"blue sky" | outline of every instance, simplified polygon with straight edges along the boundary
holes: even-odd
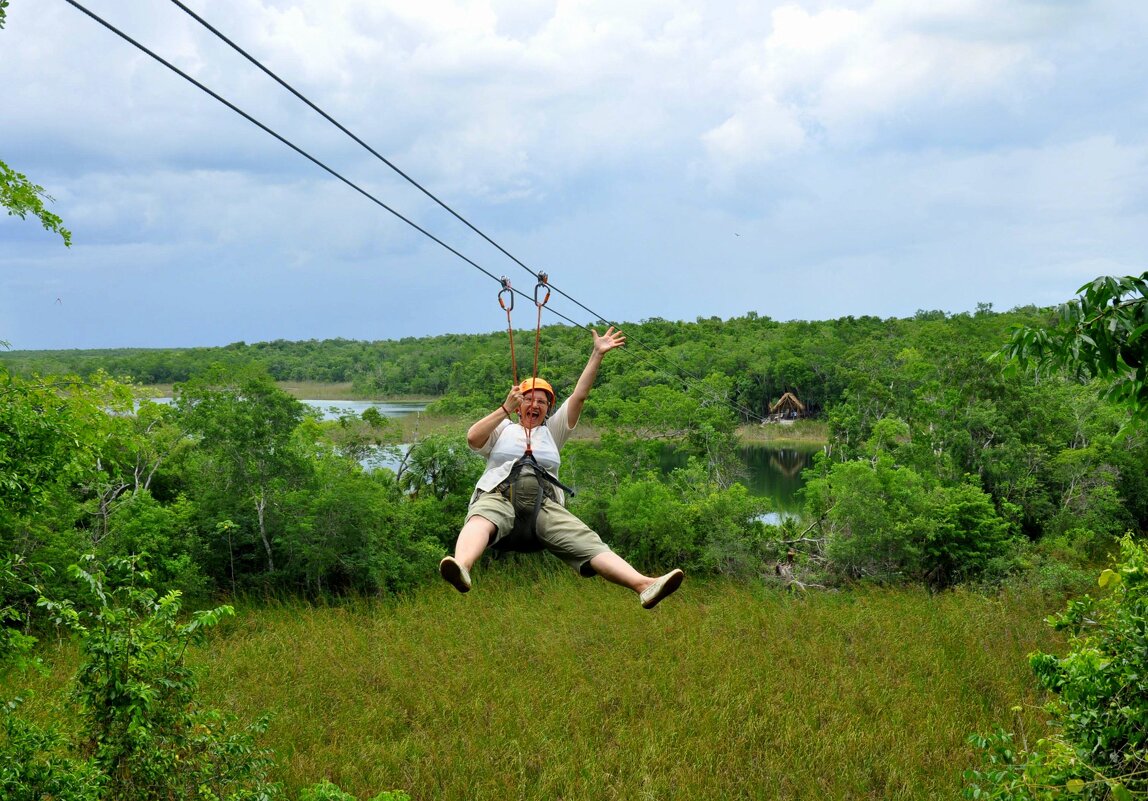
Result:
[[[1096,275],[1141,273],[1148,245],[1148,4],[1138,0],[875,0],[775,3],[764,0],[186,0],[189,5],[530,267],[547,271],[555,286],[609,320],[729,318],[751,311],[780,320],[910,316],[920,309],[959,311],[1059,303]],[[284,339],[374,339],[499,330],[505,323],[496,282],[406,226],[60,0],[13,0],[0,41],[0,159],[45,187],[75,238],[71,249],[33,222],[0,217],[0,337],[16,349],[193,346]],[[452,219],[166,0],[79,0],[498,276],[530,293],[531,275]],[[554,294],[553,308],[583,324],[592,315]],[[515,323],[531,326],[533,310],[520,300]]]

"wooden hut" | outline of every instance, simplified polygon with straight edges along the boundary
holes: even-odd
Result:
[[[779,400],[774,404],[770,406],[770,416],[776,419],[796,419],[805,416],[805,406],[792,392],[785,392]]]

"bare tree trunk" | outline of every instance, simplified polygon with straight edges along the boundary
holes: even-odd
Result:
[[[264,491],[261,489],[256,499],[256,507],[258,519],[258,524],[260,536],[267,556],[268,564],[268,572],[273,572],[275,570],[271,545],[267,534],[265,522],[266,497]]]

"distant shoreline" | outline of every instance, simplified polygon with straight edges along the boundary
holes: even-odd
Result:
[[[784,423],[753,423],[740,425],[737,430],[738,441],[743,445],[766,444],[779,447],[792,447],[801,449],[820,448],[828,443],[828,424],[824,421],[807,419]],[[354,393],[350,382],[333,383],[311,382],[276,382],[278,387],[297,399],[306,400],[401,402],[431,402],[437,398],[411,396],[367,396]],[[471,421],[449,418],[429,418],[422,416],[422,427],[434,430],[464,429]],[[154,397],[171,397],[173,393],[173,384],[160,385],[146,385],[142,388]],[[583,437],[594,438],[595,434],[591,431],[582,431]],[[416,425],[415,420],[405,422],[404,428]]]
[[[297,399],[306,400],[356,401],[396,402],[418,402],[429,403],[437,399],[433,397],[404,395],[396,396],[384,396],[355,393],[350,382],[333,383],[297,381],[285,382],[275,382],[280,389]],[[153,397],[172,397],[174,384],[145,384],[141,388]]]

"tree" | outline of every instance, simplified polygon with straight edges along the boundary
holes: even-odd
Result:
[[[469,491],[481,473],[481,461],[472,454],[458,438],[445,435],[433,434],[412,445],[397,476],[399,487],[417,496],[425,488],[429,488],[435,498],[442,500],[448,493]]]
[[[4,162],[0,160],[0,205],[7,209],[10,216],[17,216],[25,220],[29,212],[39,219],[46,230],[59,234],[67,247],[71,245],[71,232],[64,226],[61,218],[47,209],[45,202],[55,201],[42,186],[33,183],[23,174],[15,171]]]
[[[73,447],[77,437],[67,404],[51,384],[39,384],[19,379],[0,369],[0,510],[13,516],[35,510],[42,502],[47,492],[62,476],[73,468],[76,457]]]
[[[305,462],[291,445],[293,432],[303,418],[303,405],[278,388],[262,368],[227,368],[217,365],[205,376],[177,386],[176,407],[189,433],[198,437],[195,457],[204,486],[214,498],[213,506],[224,511],[230,509],[254,512],[259,539],[263,547],[268,572],[275,572],[275,559],[268,514],[274,500],[295,483],[305,470]]]
[[[1064,371],[1083,379],[1100,379],[1107,382],[1103,395],[1128,407],[1134,419],[1148,422],[1148,271],[1138,276],[1112,277],[1102,276],[1076,290],[1079,297],[1062,304],[1054,313],[1052,324],[1046,328],[1022,326],[1013,329],[1009,342],[997,355],[1037,372]]]
[[[31,213],[39,218],[45,229],[59,234],[67,247],[71,245],[71,232],[64,228],[61,218],[46,209],[45,201],[52,202],[53,198],[47,194],[43,187],[33,183],[24,175],[15,171],[0,160],[0,205],[8,210],[8,214],[25,219],[27,214]],[[0,30],[4,27],[9,0],[0,0]]]
[[[89,597],[81,605],[69,599],[40,601],[55,619],[77,635],[82,657],[71,694],[79,711],[79,750],[90,757],[103,780],[103,797],[114,799],[212,798],[217,799],[276,798],[281,789],[267,779],[274,754],[257,746],[254,739],[267,727],[264,720],[237,731],[233,719],[199,704],[197,679],[186,658],[188,646],[200,640],[206,631],[234,613],[228,605],[195,613],[186,619],[178,591],[157,594],[137,559],[113,560],[105,567],[89,557],[69,571]]]

